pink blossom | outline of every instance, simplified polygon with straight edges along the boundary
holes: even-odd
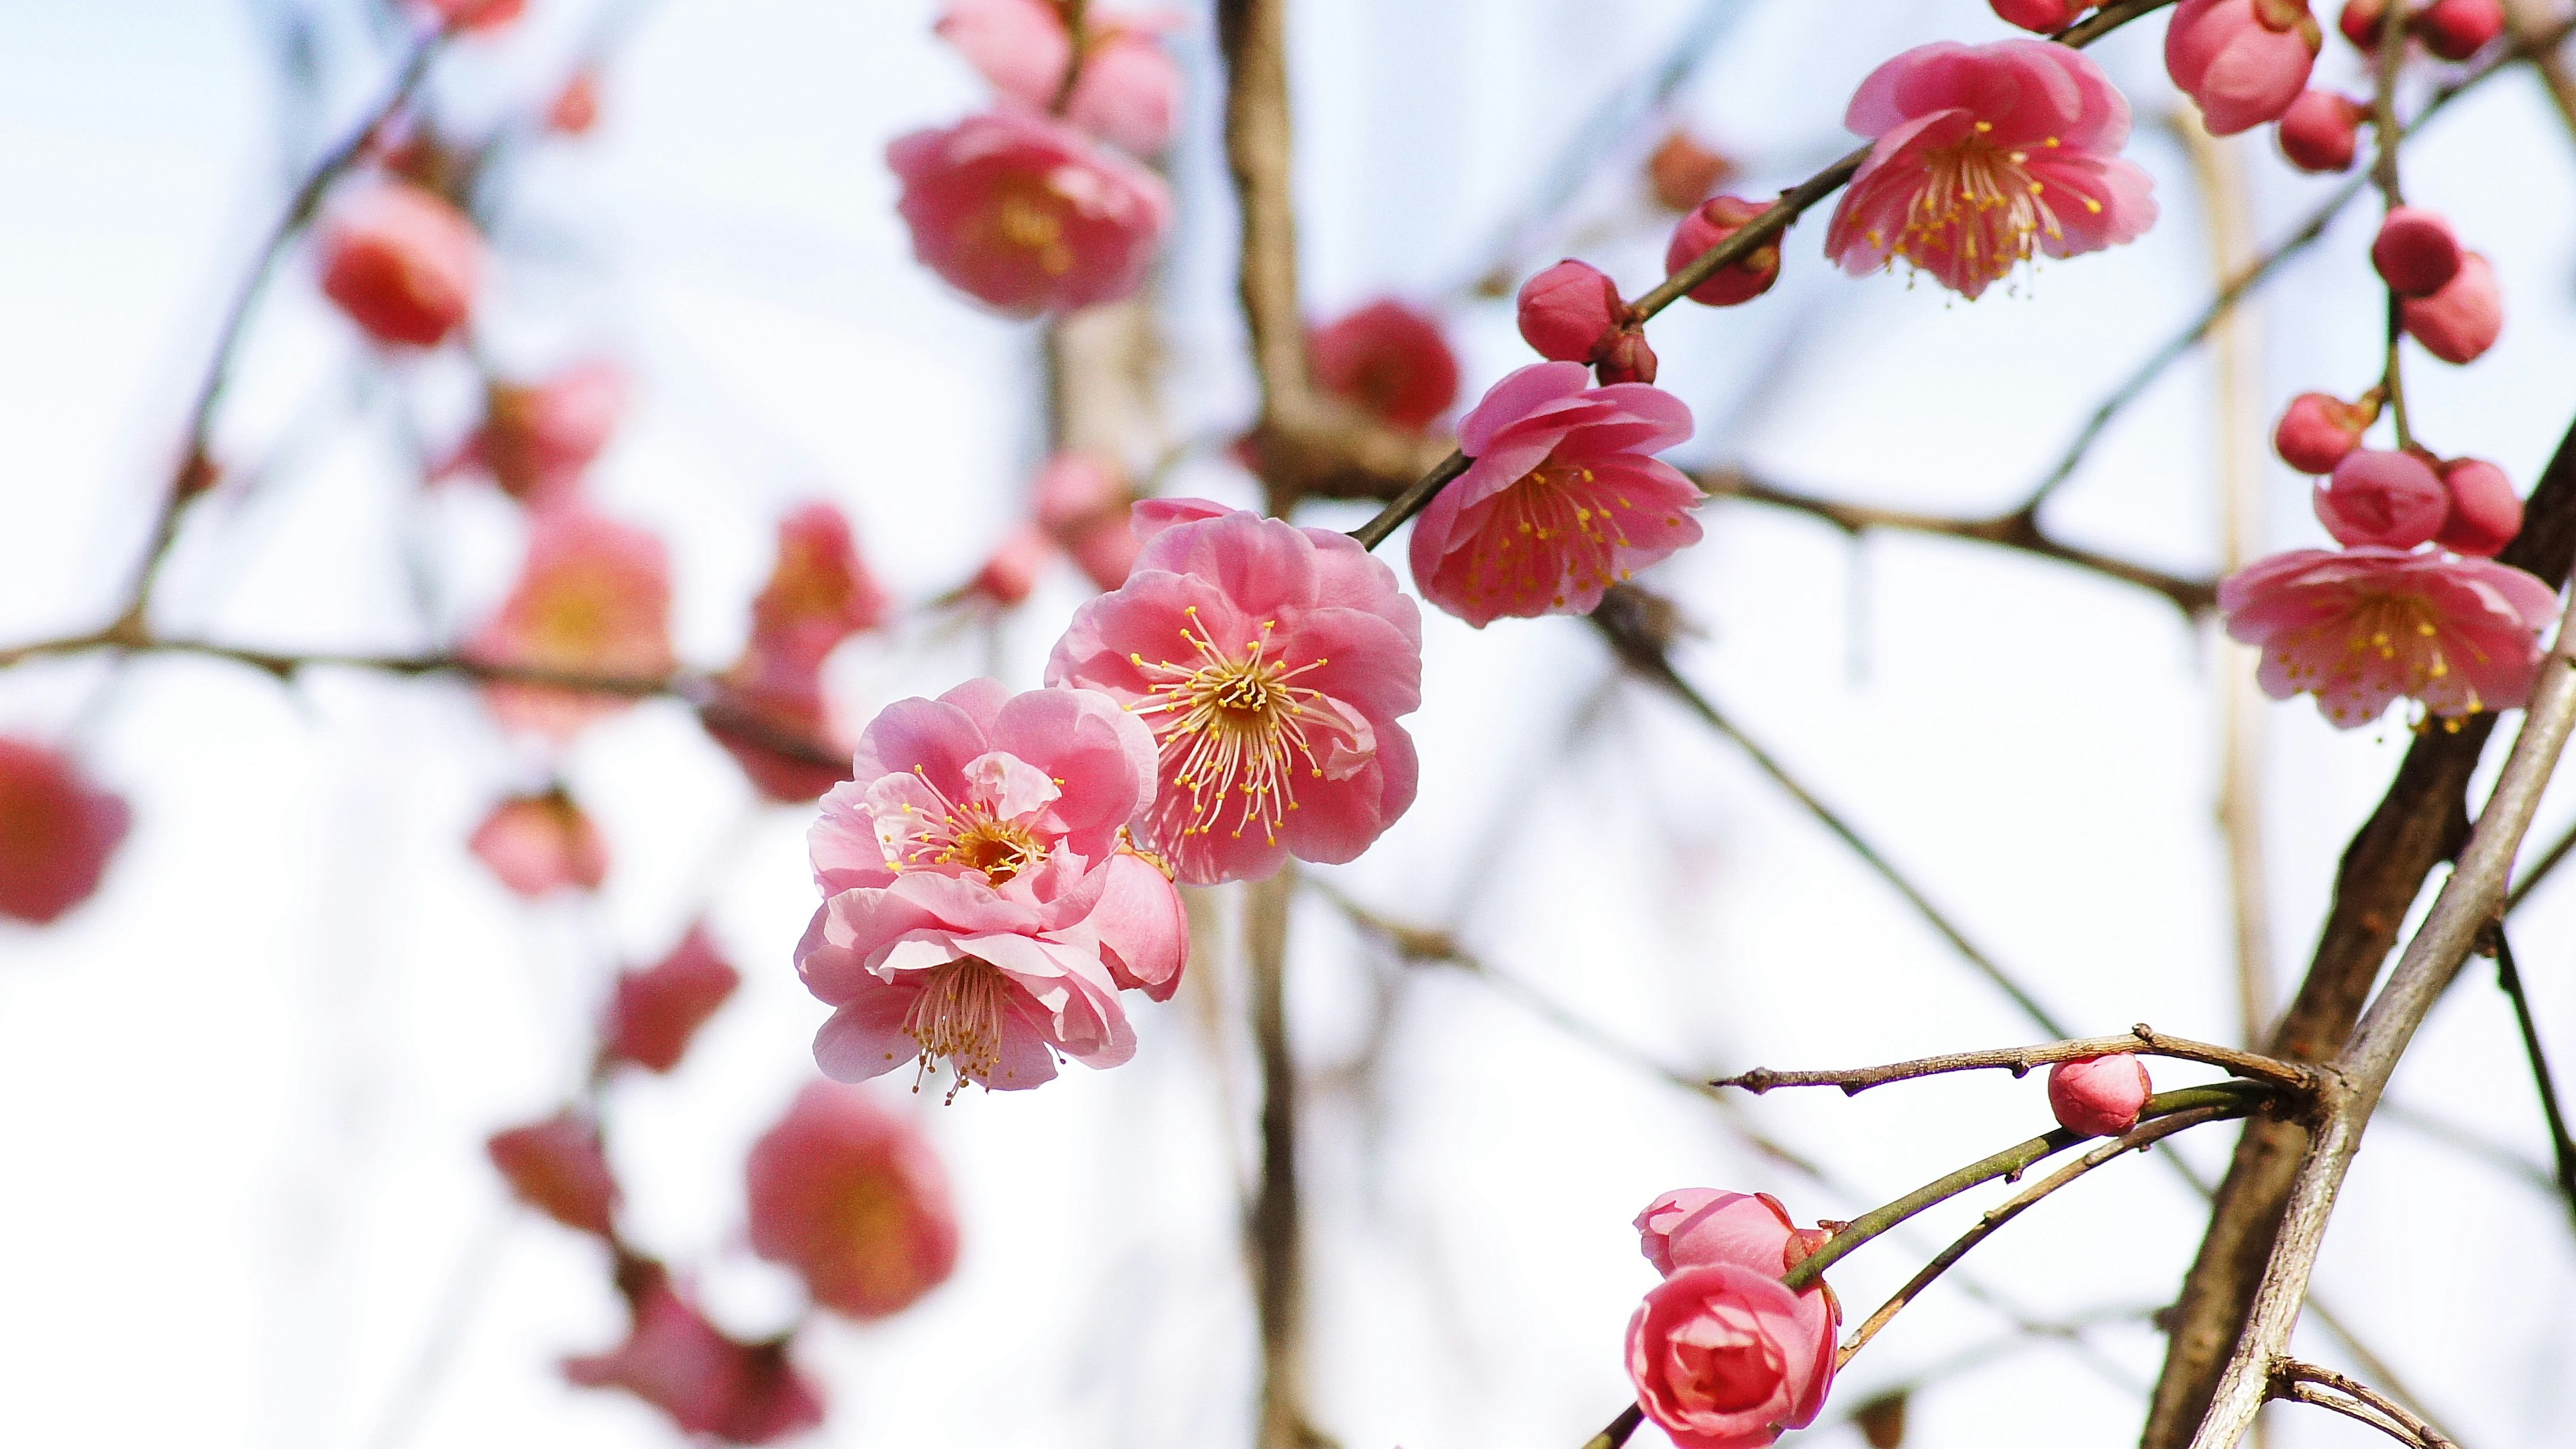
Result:
[[[1122,869],[1129,825],[1153,796],[1154,748],[1151,733],[1113,700],[1090,690],[1051,688],[1010,697],[992,680],[974,680],[935,700],[909,699],[886,708],[862,735],[851,781],[830,792],[809,838],[817,881],[826,898],[797,950],[797,966],[811,992],[837,1010],[816,1037],[817,1060],[830,1076],[858,1082],[915,1059],[925,1073],[944,1060],[959,1078],[1003,1090],[1033,1087],[1053,1077],[1057,1054],[1097,1067],[1115,1066],[1133,1054],[1134,1036],[1115,997],[1118,988],[1177,977],[1184,943],[1159,930],[1157,906],[1132,899],[1172,892],[1160,869]]]
[[[1095,586],[1103,590],[1115,589],[1125,581],[1139,548],[1126,516],[1135,497],[1120,470],[1096,458],[1076,452],[1062,452],[1049,459],[1035,480],[1035,516],[1040,527],[1071,556]]]
[[[621,1197],[594,1122],[569,1107],[549,1119],[500,1132],[487,1141],[487,1154],[517,1199],[564,1225],[605,1239],[614,1236],[613,1219]]]
[[[2370,249],[2373,264],[2391,290],[2404,299],[2429,297],[2443,289],[2461,272],[2464,254],[2449,223],[2437,214],[2421,208],[2402,206],[2388,211]]]
[[[2316,488],[2312,501],[2317,516],[2338,543],[2406,550],[2432,539],[2442,528],[2450,507],[2450,496],[2431,465],[2409,453],[2365,449],[2353,452],[2336,465],[2330,479]]]
[[[2347,403],[2328,394],[2312,392],[2294,397],[2276,426],[2274,440],[2277,454],[2297,471],[2318,475],[2329,473],[2357,448],[2379,410],[2375,402]]]
[[[2450,496],[2450,508],[2436,541],[2440,546],[2465,555],[2494,557],[2520,533],[2524,518],[2524,505],[2504,471],[2491,462],[2465,457],[2439,465],[2440,477]]]
[[[1990,0],[1995,13],[2006,22],[2043,35],[2052,35],[2069,27],[2078,15],[2090,7],[2091,0]]]
[[[2297,550],[2259,560],[2221,582],[2219,600],[2231,636],[2263,650],[2258,680],[2273,699],[2311,691],[2327,719],[2348,729],[2375,721],[2395,697],[2416,698],[2433,714],[2451,718],[2521,706],[2526,701],[2543,655],[2537,637],[2556,614],[2555,590],[2522,570],[2488,560],[2360,546],[2336,551]]]
[[[1158,747],[1160,786],[1151,818],[1153,842],[1189,883],[1266,877],[1289,857],[1336,864],[1359,856],[1412,802],[1419,772],[1413,742],[1398,720],[1420,705],[1419,609],[1399,591],[1392,571],[1347,537],[1194,500],[1153,500],[1133,510],[1143,548],[1125,585],[1082,606],[1049,661],[1048,681],[1103,691],[1150,725]]]
[[[2054,1118],[2065,1130],[2088,1136],[2120,1136],[2133,1129],[2153,1088],[2146,1064],[2132,1053],[2063,1061],[2051,1066],[2045,1085]]]
[[[1668,245],[1665,260],[1667,275],[1676,274],[1710,249],[1719,245],[1769,208],[1731,195],[1708,199],[1680,221]],[[1766,292],[1777,280],[1781,266],[1777,233],[1738,262],[1720,269],[1687,295],[1694,301],[1711,306],[1735,306]]]
[[[564,888],[598,889],[609,868],[607,844],[594,823],[560,788],[539,794],[513,797],[500,802],[472,833],[469,847],[512,892],[534,900]]]
[[[1174,10],[1106,16],[1095,9],[1089,14],[1082,72],[1063,107],[1068,122],[1140,156],[1157,154],[1169,144],[1180,106],[1181,76],[1159,36],[1180,26],[1181,18]],[[1054,110],[1073,51],[1072,40],[1058,7],[1043,0],[952,0],[936,27],[1005,97],[1034,111]]]
[[[484,243],[471,222],[445,199],[409,183],[380,180],[342,198],[325,214],[318,240],[323,292],[361,328],[382,342],[428,347],[440,343],[466,319],[482,279]]]
[[[1516,299],[1517,325],[1524,340],[1545,359],[1589,364],[1617,333],[1628,311],[1612,279],[1588,263],[1568,258],[1533,275],[1520,289]]]
[[[1390,299],[1377,301],[1309,333],[1310,360],[1317,386],[1328,394],[1356,405],[1394,427],[1417,431],[1428,427],[1450,408],[1457,396],[1460,374],[1456,358],[1435,319],[1402,303]]]
[[[612,438],[627,399],[623,375],[612,363],[590,362],[572,367],[543,383],[531,386],[494,382],[488,389],[485,421],[441,472],[463,467],[485,470],[510,497],[542,505],[568,496]]]
[[[1664,1275],[1698,1263],[1726,1262],[1777,1275],[1791,1270],[1821,1247],[1828,1236],[1823,1230],[1798,1230],[1784,1206],[1770,1194],[1743,1194],[1710,1189],[1680,1189],[1660,1195],[1635,1219],[1642,1253]]]
[[[1883,64],[1862,83],[1846,113],[1846,128],[1876,140],[1871,154],[1844,193],[1827,234],[1826,252],[1855,276],[1901,261],[1971,299],[2036,255],[2066,258],[2135,239],[2157,215],[2147,173],[2117,154],[2130,129],[2129,104],[2096,63],[2079,52],[2050,42],[2014,39],[1978,46],[1942,42],[1913,49]]]
[[[2296,167],[2311,172],[2339,172],[2348,169],[2356,159],[2358,123],[2367,115],[2367,109],[2360,103],[2336,93],[2313,89],[2302,91],[2281,117],[2277,132],[2278,145],[2287,159]]]
[[[777,557],[769,578],[752,603],[752,635],[749,650],[768,661],[815,668],[849,635],[879,627],[887,618],[892,604],[857,551],[850,522],[837,505],[813,500],[791,511],[779,524]]]
[[[1025,601],[1045,567],[1058,551],[1054,540],[1036,523],[1022,523],[1003,539],[967,586],[969,592],[1004,608],[1015,607]]]
[[[659,538],[566,501],[532,513],[528,551],[519,579],[499,610],[463,647],[467,657],[481,664],[551,673],[659,680],[674,667],[668,620],[671,592],[667,554]],[[495,680],[484,687],[489,704],[505,723],[564,739],[626,707],[626,699],[524,681]]]
[[[997,90],[1024,106],[1040,110],[1051,108],[1072,55],[1072,40],[1057,6],[1049,0],[950,0],[935,28],[939,35],[956,47]]]
[[[2495,39],[2505,28],[2506,18],[2499,0],[2435,0],[2411,17],[2410,28],[2432,54],[2449,61],[2465,61]]]
[[[526,8],[526,0],[420,0],[447,25],[465,33],[485,33],[503,28],[522,16]]]
[[[1685,1265],[1648,1292],[1627,1330],[1627,1364],[1640,1408],[1682,1449],[1755,1449],[1774,1443],[1782,1432],[1812,1423],[1829,1391],[1836,1351],[1830,1319],[1821,1322],[1771,1273],[1725,1261]]]
[[[1428,600],[1480,628],[1497,618],[1590,612],[1606,588],[1701,538],[1690,512],[1702,495],[1684,474],[1650,456],[1691,436],[1689,408],[1668,393],[1636,383],[1591,388],[1580,364],[1553,362],[1524,367],[1498,382],[1461,424],[1460,445],[1473,459],[1466,473],[1435,497],[1415,524],[1409,551],[1415,579]]]
[[[1660,205],[1674,213],[1691,211],[1739,169],[1733,159],[1724,153],[1702,144],[1686,130],[1676,128],[1667,134],[1646,162],[1649,188]]]
[[[903,184],[900,204],[918,259],[953,285],[1004,313],[1027,317],[1123,299],[1141,285],[1170,217],[1170,195],[1160,178],[1052,119],[1014,109],[973,116],[948,129],[913,132],[892,142],[887,158]]]
[[[728,1001],[741,982],[740,972],[725,958],[703,925],[693,925],[668,955],[650,967],[620,973],[601,1029],[603,1062],[630,1062],[656,1073],[668,1073],[679,1063],[699,1029]]]
[[[911,1119],[885,1109],[863,1090],[833,1083],[812,1083],[801,1091],[786,1114],[753,1145],[746,1166],[750,1240],[757,1254],[796,1270],[819,1305],[861,1321],[887,1317],[911,1305],[952,1275],[959,1253],[959,1228],[944,1170],[926,1137]]]
[[[764,1444],[811,1429],[823,1420],[823,1403],[819,1389],[789,1362],[784,1341],[745,1345],[726,1336],[658,1277],[635,1295],[632,1326],[626,1341],[604,1354],[570,1359],[563,1365],[567,1378],[580,1386],[621,1388],[663,1411],[683,1433],[713,1435],[737,1444]]]
[[[132,815],[124,800],[91,784],[67,754],[30,742],[0,735],[0,916],[36,925],[51,924],[96,892],[108,862],[128,833]]]
[[[2435,357],[2457,365],[2472,362],[2493,345],[2500,335],[2503,320],[2500,293],[2491,263],[2480,253],[2464,252],[2457,276],[2430,297],[2401,299],[2399,311],[2404,330]]]
[[[2170,79],[2199,103],[2206,128],[2216,136],[2232,135],[2280,118],[2304,89],[2323,39],[2312,21],[2276,26],[2260,0],[2182,0],[2167,28],[2164,57]]]
[[[601,105],[599,77],[594,70],[585,69],[574,74],[558,93],[546,112],[546,124],[549,129],[567,136],[582,136],[594,129],[600,117]]]

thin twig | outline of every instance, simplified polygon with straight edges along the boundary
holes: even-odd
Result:
[[[2509,915],[2553,872],[2576,847],[2576,825],[2571,825],[2529,870],[2520,874],[2506,900],[2506,910]]]
[[[2376,151],[2370,173],[2372,183],[2380,191],[2386,211],[2392,213],[2404,205],[2399,159],[2402,137],[2396,113],[2396,89],[2407,46],[2411,6],[2389,4],[2382,14],[2376,49],[2372,120]],[[2401,299],[2392,284],[2385,292],[2385,357],[2380,390],[2387,402],[2398,449],[2410,447],[2412,439],[2403,384],[2400,342],[2403,336]]]
[[[1758,1095],[1779,1087],[1837,1086],[1848,1096],[1885,1084],[1962,1071],[2004,1070],[2019,1078],[2038,1066],[2111,1055],[2148,1055],[2215,1065],[2239,1077],[2303,1093],[2313,1088],[2314,1069],[2241,1050],[2162,1034],[2141,1022],[2127,1035],[2070,1040],[2026,1047],[1958,1052],[1878,1066],[1839,1070],[1781,1071],[1759,1068],[1711,1082],[1711,1086],[1740,1088]]]
[[[1260,1115],[1260,1176],[1245,1224],[1246,1249],[1252,1265],[1262,1348],[1259,1449],[1302,1449],[1308,1437],[1304,1398],[1304,1326],[1303,1241],[1297,1152],[1298,1083],[1285,1010],[1286,933],[1296,878],[1292,867],[1246,887],[1243,898],[1244,945],[1249,972],[1253,1032],[1262,1091]]]
[[[1582,1449],[1622,1449],[1642,1422],[1643,1414],[1641,1407],[1633,1403],[1619,1413],[1604,1430],[1586,1442]]]
[[[2557,1185],[2572,1216],[2576,1214],[2576,1139],[2572,1139],[2515,957],[2501,925],[2492,932],[2500,986],[2511,1002],[2552,1142]]]
[[[2272,1378],[2273,1395],[2336,1410],[2378,1428],[2419,1449],[2460,1449],[2456,1442],[2388,1397],[2342,1374],[2300,1360],[2284,1358],[2275,1362]],[[2322,1388],[2331,1392],[2328,1397],[2302,1391]]]

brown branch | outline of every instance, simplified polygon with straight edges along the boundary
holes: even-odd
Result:
[[[1643,1421],[1643,1412],[1640,1406],[1632,1404],[1620,1412],[1604,1430],[1586,1442],[1582,1449],[1622,1449]]]
[[[2511,1003],[2552,1144],[2555,1179],[2564,1207],[2576,1215],[2576,1138],[2572,1138],[2519,970],[2502,925],[2493,930],[2492,937],[2500,987]]]
[[[2531,58],[2563,122],[2576,134],[2576,68],[2571,68],[2558,46],[2566,31],[2551,13],[2555,7],[2547,0],[2503,0],[2508,32],[2516,51]]]
[[[1246,1249],[1252,1263],[1262,1349],[1258,1449],[1303,1449],[1315,1439],[1305,1416],[1303,1239],[1298,1183],[1296,1066],[1289,1041],[1285,1002],[1286,935],[1296,876],[1292,866],[1245,889],[1244,931],[1262,1095],[1260,1115],[1260,1179],[1245,1225]]]
[[[2006,1070],[2017,1078],[2042,1065],[2113,1055],[2147,1055],[2214,1065],[2244,1079],[2272,1084],[2296,1095],[2313,1089],[2314,1069],[2240,1050],[2161,1034],[2141,1022],[2128,1035],[2070,1040],[2026,1047],[1959,1052],[1866,1068],[1808,1071],[1778,1071],[1760,1068],[1712,1082],[1711,1086],[1740,1088],[1758,1095],[1782,1087],[1833,1086],[1850,1096],[1880,1085],[1963,1071]]]
[[[2348,1377],[2310,1363],[2284,1358],[2274,1364],[2270,1391],[2273,1396],[2327,1408],[2369,1424],[2418,1449],[2460,1449],[2456,1442],[2388,1397]]]

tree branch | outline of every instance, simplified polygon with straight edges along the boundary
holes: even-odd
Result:
[[[1865,1068],[1811,1071],[1777,1071],[1761,1068],[1714,1081],[1711,1086],[1741,1088],[1757,1095],[1781,1087],[1835,1086],[1849,1096],[1884,1084],[1964,1071],[2005,1070],[2017,1078],[2042,1065],[2112,1055],[2149,1055],[2218,1066],[2243,1079],[2267,1083],[2296,1095],[2313,1090],[2314,1069],[2235,1049],[2162,1034],[2141,1022],[2128,1035],[2063,1041],[2027,1047],[1960,1052]]]
[[[1298,1182],[1297,1120],[1298,1084],[1286,1018],[1284,983],[1288,916],[1297,878],[1292,866],[1267,879],[1249,884],[1244,893],[1244,926],[1255,1042],[1262,1092],[1260,1115],[1260,1178],[1245,1226],[1247,1251],[1252,1263],[1262,1348],[1258,1449],[1303,1449],[1314,1439],[1305,1416],[1303,1241]]]
[[[2334,1410],[2378,1429],[2418,1449],[2460,1449],[2456,1442],[2388,1397],[2345,1376],[2311,1363],[2284,1358],[2274,1364],[2270,1395]]]
[[[2511,1002],[2552,1143],[2556,1181],[2561,1195],[2571,1214],[2576,1214],[2576,1139],[2572,1139],[2515,958],[2501,924],[2492,931],[2500,986]]]

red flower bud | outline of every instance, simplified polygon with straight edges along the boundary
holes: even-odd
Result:
[[[2439,0],[2411,16],[2411,30],[2435,56],[2452,61],[2466,60],[2496,38],[2505,28],[2506,18],[2498,0]]]
[[[1634,328],[1618,330],[1605,343],[1595,364],[1596,375],[1602,384],[1654,382],[1658,368],[1657,358],[1642,331]]]
[[[2135,1055],[2124,1054],[2062,1062],[2052,1066],[2046,1083],[2051,1109],[2061,1126],[2072,1132],[2093,1136],[2119,1136],[2133,1128],[2152,1089],[2147,1068]]]
[[[2357,447],[2378,412],[2375,404],[2349,404],[2328,394],[2312,392],[2293,398],[2276,426],[2274,439],[2277,454],[2295,470],[2314,475],[2328,474]]]
[[[657,1073],[667,1073],[681,1060],[698,1030],[727,1001],[740,984],[740,972],[726,960],[703,926],[694,926],[662,961],[646,969],[621,972],[602,1029],[604,1061],[630,1062]]]
[[[2353,45],[2366,51],[2376,51],[2379,42],[2381,25],[2386,11],[2386,0],[2348,0],[2340,14],[2338,24],[2340,31]]]
[[[2408,549],[2432,539],[2443,527],[2451,506],[2451,496],[2430,465],[2409,453],[2361,449],[2347,456],[2335,469],[2330,480],[2317,486],[2312,502],[2317,516],[2338,544]]]
[[[2484,460],[2464,457],[2439,466],[2439,475],[2449,494],[2449,512],[2435,542],[2463,555],[2493,557],[2520,532],[2524,516],[2524,505],[2502,468]]]
[[[1668,247],[1665,262],[1667,274],[1677,273],[1769,209],[1764,205],[1732,196],[1718,196],[1707,201],[1680,222]],[[1735,264],[1721,269],[1687,295],[1693,300],[1711,306],[1739,305],[1768,290],[1776,281],[1781,263],[1777,234]]]
[[[998,546],[969,585],[969,591],[1007,609],[1024,602],[1035,586],[1037,577],[1057,550],[1053,540],[1033,523],[1024,523]]]
[[[1589,363],[1610,344],[1627,311],[1610,277],[1586,263],[1568,258],[1536,274],[1520,288],[1517,304],[1519,330],[1526,341],[1542,356],[1551,360]]]
[[[2277,133],[2280,149],[2292,165],[2309,172],[2339,172],[2350,168],[2356,156],[2358,124],[2367,113],[2366,106],[2333,92],[2309,89],[2296,98],[2279,123]]]
[[[95,893],[109,860],[127,834],[132,815],[123,799],[92,786],[69,756],[37,744],[0,735],[0,916],[37,925],[49,924]]]
[[[2484,353],[2499,337],[2502,324],[2501,299],[2492,267],[2483,254],[2466,253],[2458,273],[2448,284],[2429,297],[2403,299],[2399,307],[2402,328],[2435,357],[2454,364],[2466,364]]]
[[[2006,22],[2043,35],[2050,35],[2067,28],[2084,9],[2089,8],[2090,0],[1991,0],[1993,11]]]
[[[2403,298],[2428,297],[2444,288],[2461,270],[2462,250],[2448,222],[2433,212],[2403,205],[2389,211],[2371,248],[2372,262],[2391,290]]]

